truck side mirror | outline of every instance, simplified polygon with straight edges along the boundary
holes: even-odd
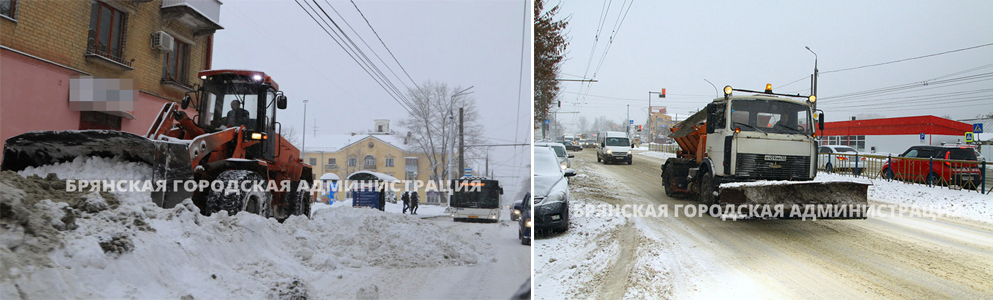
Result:
[[[824,121],[825,117],[823,111],[818,117],[818,129],[821,131],[825,130],[824,129]]]
[[[181,102],[181,108],[185,110],[186,109],[187,109],[190,103],[191,99],[191,97],[187,94],[188,95],[184,95],[184,97]]]
[[[287,98],[285,95],[281,95],[277,97],[277,108],[280,109],[286,109],[287,107]]]
[[[706,133],[710,134],[715,132],[716,127],[715,124],[715,115],[717,108],[715,104],[711,103],[706,106],[706,110],[707,114],[706,118],[705,127]]]

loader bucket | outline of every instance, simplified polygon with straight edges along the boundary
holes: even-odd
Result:
[[[818,214],[816,219],[865,219],[868,204],[867,195],[869,183],[857,182],[771,182],[722,185],[719,192],[720,204],[742,205],[747,207],[769,205],[769,206],[782,205],[785,211],[781,218],[791,218],[790,214],[796,206],[804,213],[808,213],[807,206],[811,206],[814,213],[829,212],[825,214]],[[808,217],[795,215],[792,217]]]
[[[40,131],[30,132],[9,138],[5,142],[0,170],[20,171],[30,167],[36,167],[71,161],[78,157],[117,157],[123,160],[148,164],[152,167],[152,182],[166,180],[166,190],[152,193],[153,202],[164,208],[170,208],[192,196],[192,192],[186,192],[182,184],[178,184],[178,189],[174,189],[174,180],[193,180],[192,168],[187,144],[153,140],[127,132],[108,130],[81,130],[79,131]]]

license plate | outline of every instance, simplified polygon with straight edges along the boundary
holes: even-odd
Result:
[[[478,218],[478,216],[473,215],[469,215],[468,218]]]
[[[551,218],[553,220],[559,220],[560,218],[560,216],[558,215],[552,215]]]
[[[765,160],[768,161],[786,161],[786,156],[778,155],[765,155]]]

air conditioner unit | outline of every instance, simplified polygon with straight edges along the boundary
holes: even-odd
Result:
[[[175,47],[175,41],[174,37],[163,31],[158,31],[152,34],[152,47],[155,48],[166,51],[173,51]]]

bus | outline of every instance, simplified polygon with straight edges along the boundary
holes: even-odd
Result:
[[[484,178],[478,178],[469,177],[460,179],[453,180],[451,187],[452,191],[449,210],[451,217],[456,221],[466,221],[473,220],[486,221],[495,223],[499,221],[501,213],[500,201],[503,190],[498,181]]]

